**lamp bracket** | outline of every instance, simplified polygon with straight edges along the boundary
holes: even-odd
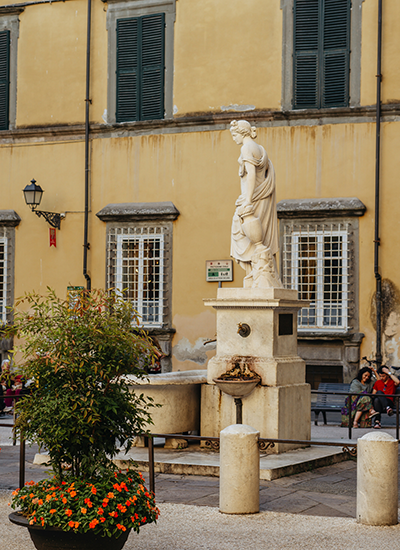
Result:
[[[32,210],[38,217],[44,217],[44,218],[51,226],[55,228],[60,229],[61,218],[65,217],[58,213],[37,210],[33,207]]]

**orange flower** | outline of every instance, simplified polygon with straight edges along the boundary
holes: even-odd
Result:
[[[106,519],[104,516],[100,518],[100,522],[102,522],[102,523],[106,521]]]
[[[92,494],[96,495],[97,491],[96,487],[92,486],[91,490]]]
[[[108,504],[109,500],[108,498],[104,498],[103,501],[102,505],[103,507],[103,508]]]
[[[72,510],[68,509],[65,511],[65,513],[69,518],[72,514]]]
[[[44,520],[45,519],[41,518],[41,525],[44,526]]]
[[[82,507],[81,509],[81,513],[84,514],[86,514],[87,510],[87,509]]]
[[[71,497],[75,497],[77,493],[75,493],[77,492],[73,490],[71,491],[70,492]]]
[[[68,527],[74,528],[75,522],[71,520],[72,521],[69,521],[68,525],[70,526]]]
[[[126,531],[126,527],[121,524],[118,524],[116,525],[119,530]]]
[[[56,513],[56,509],[50,509],[49,513],[52,514]]]
[[[127,509],[126,507],[120,504],[118,504],[117,507],[122,513],[125,513]]]
[[[68,498],[64,497],[62,499],[63,504],[66,504],[67,503],[67,499]]]
[[[118,513],[115,511],[113,511],[109,513],[109,516],[117,518],[118,517]]]
[[[114,493],[110,492],[107,494],[107,496],[109,499],[113,499],[114,497]]]
[[[43,500],[41,499],[38,500],[38,505],[42,505],[43,504]]]
[[[120,485],[116,484],[115,485],[114,483],[113,488],[119,492],[123,491],[122,490]]]
[[[126,506],[128,506],[128,508],[131,504],[131,501],[128,499],[126,502]]]
[[[89,528],[94,529],[99,522],[97,519],[92,520],[89,524]]]
[[[104,514],[104,510],[101,508],[99,508],[97,513],[99,514],[97,515],[103,515]]]

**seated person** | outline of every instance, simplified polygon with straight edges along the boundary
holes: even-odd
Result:
[[[379,429],[381,426],[381,414],[385,412],[391,417],[393,414],[393,399],[385,396],[388,395],[394,395],[396,392],[396,388],[400,385],[400,380],[393,374],[389,370],[386,366],[382,366],[377,369],[378,380],[375,382],[372,393],[376,396],[373,399],[374,410],[378,413],[375,417],[374,426],[372,427]]]
[[[1,383],[0,386],[0,416],[5,416],[5,411],[4,413],[5,405],[3,397],[2,399],[3,395],[3,389]]]
[[[342,419],[341,427],[348,427],[349,417],[349,409],[351,403],[351,414],[355,413],[353,419],[353,427],[356,428],[360,427],[363,428],[370,427],[371,423],[371,419],[376,413],[372,406],[372,402],[371,397],[362,394],[368,393],[372,393],[373,387],[376,380],[373,376],[372,368],[367,367],[363,367],[358,372],[356,376],[352,381],[348,390],[353,393],[358,393],[361,395],[355,396],[357,395],[348,396],[345,401],[345,406],[341,409]]]
[[[23,388],[23,381],[21,376],[15,376],[11,371],[11,362],[9,359],[5,359],[2,361],[1,368],[0,383],[4,397],[5,409],[4,407],[3,412],[12,412],[13,406],[17,400],[15,397],[20,395]]]

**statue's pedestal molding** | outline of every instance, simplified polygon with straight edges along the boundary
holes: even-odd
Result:
[[[232,368],[238,363],[244,363],[261,377],[261,384],[255,388],[251,395],[243,399],[243,423],[251,426],[260,431],[260,437],[310,440],[311,420],[310,387],[305,381],[305,363],[297,354],[297,312],[309,303],[297,300],[297,291],[278,288],[261,289],[251,288],[219,288],[216,300],[205,300],[205,305],[214,307],[217,313],[217,354],[209,361],[207,375],[207,384],[202,386],[201,407],[201,435],[218,436],[220,431],[235,422],[235,407],[233,398],[218,389],[213,380]],[[274,452],[286,451],[296,446],[279,445],[274,448]],[[239,330],[246,325],[247,331]]]

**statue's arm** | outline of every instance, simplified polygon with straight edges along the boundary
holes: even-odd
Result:
[[[253,204],[253,196],[256,184],[256,167],[252,163],[244,161],[246,171],[247,175],[246,182],[246,204]]]

